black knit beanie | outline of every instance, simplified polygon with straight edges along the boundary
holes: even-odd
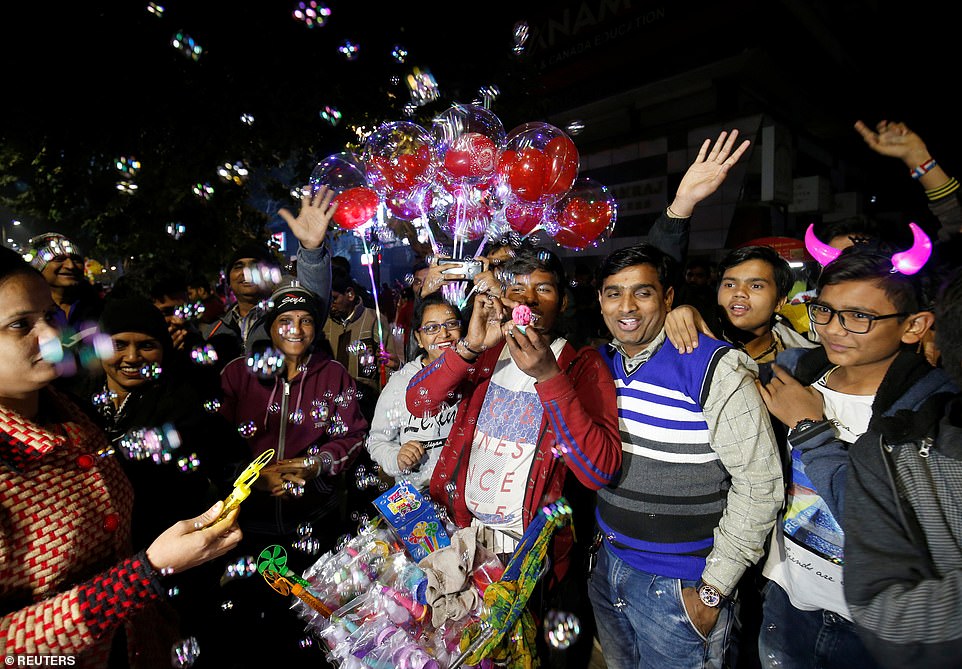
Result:
[[[166,322],[160,311],[148,299],[137,297],[117,298],[106,299],[99,323],[99,328],[102,333],[110,335],[126,332],[130,332],[146,334],[159,341],[166,350],[171,348],[171,342]]]
[[[301,286],[286,286],[276,290],[270,297],[270,305],[264,319],[266,327],[269,329],[277,318],[283,313],[294,310],[301,310],[306,311],[313,317],[316,327],[320,328],[320,304],[316,295],[311,291]]]
[[[239,259],[249,258],[253,258],[254,260],[273,265],[279,265],[279,262],[272,252],[265,245],[254,242],[248,242],[242,244],[236,248],[229,258],[226,266],[227,272]]]

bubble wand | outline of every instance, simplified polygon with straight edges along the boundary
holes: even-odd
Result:
[[[204,527],[209,527],[221,521],[234,509],[238,507],[242,501],[248,497],[251,491],[251,486],[259,476],[261,470],[273,457],[275,453],[274,449],[268,449],[247,466],[234,483],[234,488],[224,501],[223,509],[219,516]]]

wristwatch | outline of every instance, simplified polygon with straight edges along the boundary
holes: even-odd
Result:
[[[822,423],[823,421],[814,420],[806,418],[797,422],[795,426],[788,431],[788,436],[794,436],[794,435],[805,431]]]
[[[712,608],[718,608],[724,602],[725,598],[717,588],[700,580],[696,587],[699,598],[705,606]]]

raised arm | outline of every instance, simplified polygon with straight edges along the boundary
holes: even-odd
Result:
[[[730,132],[722,131],[712,147],[710,138],[704,141],[695,160],[684,175],[669,206],[656,220],[649,233],[649,242],[675,258],[682,263],[687,255],[690,233],[690,218],[699,203],[717,191],[726,178],[728,173],[749,147],[751,141],[745,140],[735,148],[739,130],[734,129]]]

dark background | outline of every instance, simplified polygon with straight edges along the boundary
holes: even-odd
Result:
[[[579,2],[376,3],[331,1],[328,24],[310,30],[291,16],[297,2],[269,0],[248,3],[170,2],[158,18],[147,11],[147,2],[99,1],[70,5],[7,3],[2,11],[5,88],[0,127],[0,193],[9,211],[39,225],[72,233],[100,247],[145,252],[165,239],[157,231],[167,220],[186,220],[200,247],[217,246],[224,227],[255,236],[279,206],[292,204],[284,191],[304,180],[317,160],[359,143],[349,127],[403,119],[407,90],[390,77],[403,77],[415,66],[432,71],[442,96],[410,118],[429,127],[431,118],[455,102],[475,101],[482,86],[498,86],[501,95],[491,105],[507,129],[722,62],[735,63],[711,82],[718,97],[717,114],[730,117],[761,111],[773,115],[797,134],[862,167],[870,184],[896,207],[902,198],[917,207],[919,194],[899,163],[870,153],[851,127],[855,120],[903,119],[922,135],[941,164],[954,174],[960,144],[956,131],[957,25],[937,4],[835,1],[645,2],[602,0]],[[635,115],[630,130],[634,138],[664,134],[712,120],[692,118],[680,107],[675,121]],[[136,197],[118,196],[113,160],[121,155],[134,155],[143,163]],[[243,159],[255,174],[243,189],[217,183],[216,166]],[[197,62],[190,60],[169,45],[173,33],[184,30],[205,49]],[[584,134],[575,138],[582,154],[608,147],[613,139],[593,136],[589,117]],[[532,34],[522,54],[512,53],[513,26],[526,21]],[[189,186],[208,181],[219,189],[213,203],[198,204]],[[317,113],[329,104],[344,114],[337,128],[325,123]],[[336,49],[347,38],[361,47],[356,61],[348,62]],[[409,53],[403,65],[390,57],[395,44]],[[255,116],[252,127],[239,122],[243,112]],[[607,32],[631,23],[634,27],[618,36]]]

